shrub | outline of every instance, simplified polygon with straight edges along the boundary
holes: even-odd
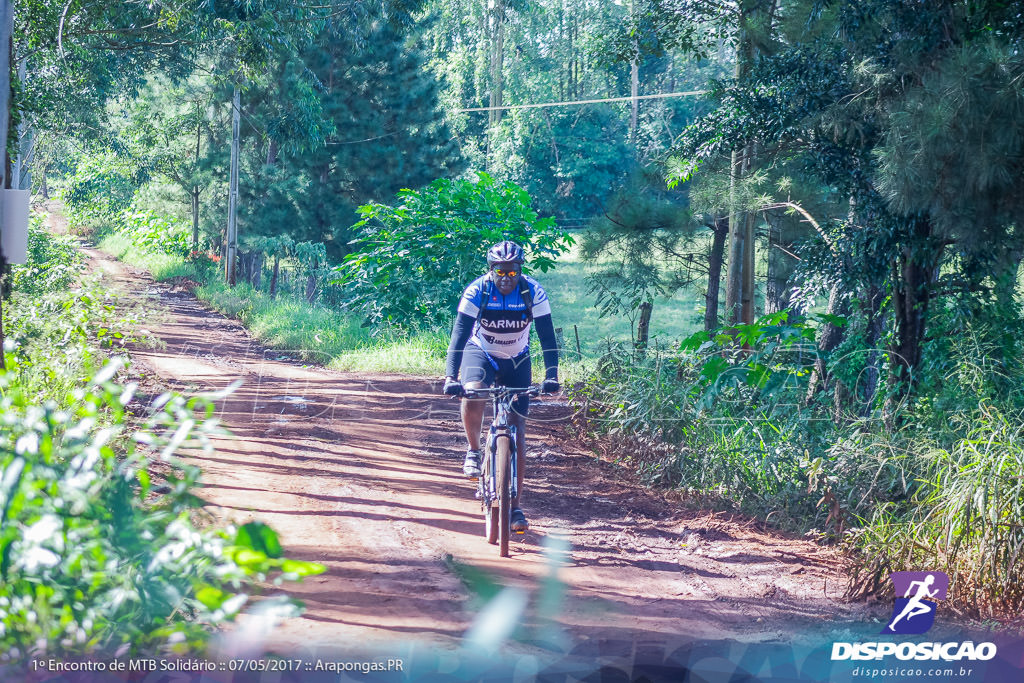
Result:
[[[110,362],[96,374],[106,352],[132,337],[132,326],[98,288],[74,280],[81,262],[66,238],[45,235],[36,217],[30,228],[30,263],[12,268],[15,291],[3,309],[7,340],[0,383],[0,661],[15,662],[39,652],[203,650],[214,627],[236,616],[255,593],[254,582],[270,577],[296,578],[323,570],[320,566],[286,559],[272,530],[259,523],[221,530],[196,526],[201,501],[194,495],[199,470],[175,457],[182,447],[208,447],[205,437],[215,429],[210,400],[165,394],[146,408],[134,399],[135,385],[118,385],[113,380],[123,361]]]
[[[385,326],[443,325],[450,320],[464,285],[485,271],[485,253],[492,244],[507,239],[520,243],[528,252],[527,266],[544,272],[550,268],[556,256],[572,245],[572,238],[557,229],[552,218],[540,218],[531,207],[528,193],[511,182],[499,184],[483,173],[476,181],[439,179],[421,191],[401,190],[396,206],[371,203],[358,208],[363,219],[353,227],[360,229],[360,237],[353,242],[353,250],[336,269],[338,283],[345,287],[348,309],[360,314],[368,324],[378,328]]]
[[[155,214],[150,211],[141,211],[128,208],[122,212],[119,224],[123,225],[122,232],[128,235],[134,245],[146,251],[159,252],[186,257],[191,253],[191,233],[189,227],[176,220]]]
[[[951,416],[952,427],[963,435],[946,447],[921,437],[920,427],[908,427],[893,435],[877,435],[855,453],[862,459],[874,452],[865,469],[880,466],[875,476],[903,495],[882,496],[861,506],[859,525],[851,530],[846,539],[860,558],[849,589],[853,596],[885,590],[884,580],[891,571],[933,569],[945,571],[951,578],[949,602],[961,612],[977,616],[1017,615],[1024,606],[1024,571],[1019,559],[1024,547],[1024,488],[1020,474],[1024,465],[1024,448],[1020,446],[1024,422],[1024,414],[1006,414],[991,405],[982,403],[972,413]]]
[[[615,440],[641,472],[654,481],[698,491],[726,494],[739,502],[792,508],[794,501],[807,498],[803,463],[808,442],[819,425],[812,419],[813,407],[804,406],[810,369],[818,358],[814,342],[816,327],[809,321],[789,322],[786,312],[763,318],[753,324],[695,334],[682,343],[677,352],[637,354],[633,349],[612,346],[601,360],[593,377],[574,392],[574,400],[582,403],[593,427]]]
[[[0,487],[0,641],[6,654],[14,660],[30,651],[112,651],[124,645],[135,651],[176,649],[202,652],[211,626],[235,616],[250,598],[252,580],[262,580],[273,570],[295,578],[322,570],[320,566],[283,559],[273,533],[256,524],[228,531],[196,528],[191,518],[201,502],[192,494],[200,471],[174,457],[178,448],[197,445],[191,434],[205,435],[215,428],[212,402],[166,394],[157,399],[137,428],[131,429],[125,418],[136,387],[111,382],[121,363],[110,363],[85,386],[76,387],[70,396],[41,404],[30,400],[16,383],[17,372],[0,374],[0,454],[3,474]],[[171,467],[164,490],[156,497],[148,465],[156,459]],[[72,408],[57,411],[56,404]]]
[[[84,266],[75,245],[73,238],[65,235],[54,235],[47,232],[44,227],[44,213],[33,212],[30,217],[28,233],[28,263],[12,267],[12,291],[27,295],[38,295],[44,292],[65,290],[72,286]]]
[[[82,156],[74,172],[67,180],[61,196],[67,210],[69,221],[73,227],[100,228],[112,227],[123,211],[129,208],[136,191],[145,180],[145,175],[128,159],[110,151]]]

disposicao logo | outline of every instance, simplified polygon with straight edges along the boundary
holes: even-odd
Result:
[[[884,635],[914,635],[926,633],[933,625],[938,602],[947,598],[949,579],[945,573],[938,571],[926,572],[894,572],[891,576],[894,585],[896,598],[892,614],[885,628],[880,632]],[[995,657],[997,650],[995,643],[985,642],[976,644],[972,641],[939,643],[935,642],[876,642],[856,643],[834,642],[831,660],[879,660],[890,655],[900,660],[986,661]]]
[[[926,633],[933,625],[938,601],[945,600],[947,596],[949,580],[947,575],[941,571],[925,572],[907,572],[894,572],[891,576],[895,589],[896,599],[892,615],[888,624],[880,633],[885,634],[912,635]]]

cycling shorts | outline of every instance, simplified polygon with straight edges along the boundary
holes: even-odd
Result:
[[[467,343],[463,351],[460,372],[460,381],[464,384],[479,382],[485,387],[491,387],[496,383],[502,386],[517,388],[525,388],[531,385],[532,377],[531,359],[527,351],[514,358],[508,359],[491,357],[475,344]],[[524,417],[528,414],[530,397],[521,394],[513,404],[514,411]]]

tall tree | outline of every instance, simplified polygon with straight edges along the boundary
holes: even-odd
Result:
[[[245,233],[255,237],[286,234],[295,241],[325,242],[333,259],[348,253],[349,227],[358,220],[354,208],[370,200],[385,201],[402,188],[419,188],[436,178],[453,176],[463,169],[457,144],[444,121],[438,100],[441,84],[424,66],[425,58],[414,29],[386,20],[379,13],[363,19],[362,31],[353,32],[349,23],[330,23],[293,61],[282,65],[250,89],[245,112],[245,136],[256,141],[245,157],[241,222]],[[316,113],[280,104],[303,101],[310,73],[318,85]],[[320,126],[323,143],[309,144],[308,128]]]
[[[212,122],[209,117],[215,94],[209,79],[197,77],[175,84],[155,75],[128,104],[129,124],[121,134],[132,146],[132,152],[148,168],[172,181],[181,191],[190,207],[193,249],[199,249],[201,199],[211,185],[212,180],[206,160],[210,153],[208,148]]]

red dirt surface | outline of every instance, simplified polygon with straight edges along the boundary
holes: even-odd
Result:
[[[325,564],[326,573],[282,588],[306,603],[304,616],[284,620],[263,643],[264,649],[299,656],[332,647],[412,642],[449,651],[458,648],[488,596],[501,586],[521,589],[527,607],[508,647],[523,652],[615,643],[627,648],[682,639],[735,639],[747,642],[785,642],[798,633],[817,633],[839,621],[863,621],[865,608],[842,602],[846,565],[837,553],[805,539],[768,531],[753,522],[690,510],[660,491],[632,483],[622,471],[573,448],[564,435],[565,407],[540,400],[531,411],[526,494],[522,500],[532,525],[526,536],[513,536],[511,557],[503,560],[483,536],[483,521],[473,484],[460,475],[464,446],[457,403],[439,395],[440,382],[412,376],[336,372],[295,361],[254,341],[241,325],[207,309],[183,286],[155,283],[149,275],[91,249],[84,250],[110,286],[144,302],[150,318],[144,323],[161,345],[132,350],[133,370],[153,392],[168,388],[184,392],[218,390],[240,379],[242,386],[217,404],[217,415],[234,436],[217,440],[215,454],[191,456],[202,467],[205,487],[200,493],[217,519],[242,523],[258,519],[277,529],[288,556]],[[553,538],[568,545],[564,563],[544,548]]]

